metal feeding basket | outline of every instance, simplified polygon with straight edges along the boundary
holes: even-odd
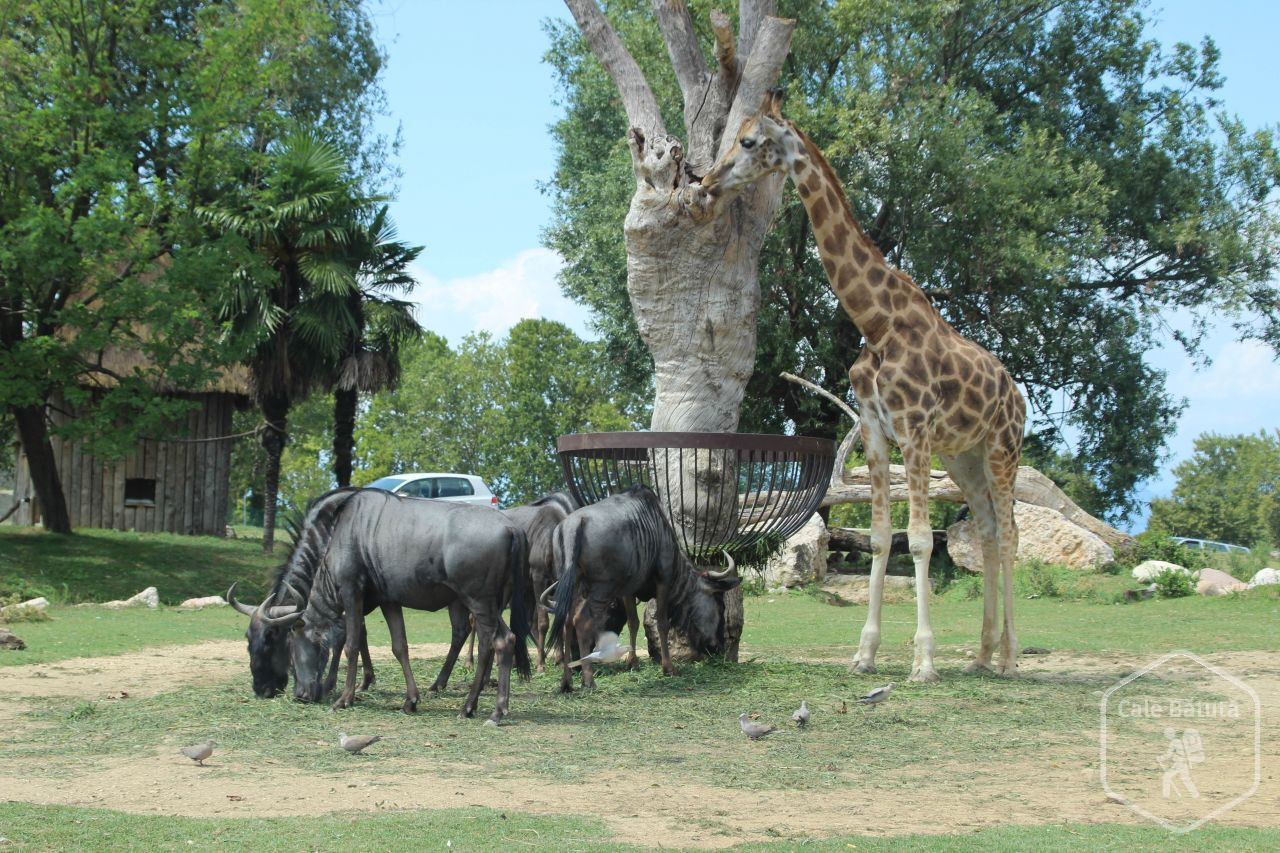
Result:
[[[568,488],[583,506],[641,483],[655,490],[688,556],[696,562],[715,562],[724,549],[742,563],[759,563],[809,519],[826,493],[835,457],[835,444],[831,440],[810,437],[755,434],[690,432],[622,432],[567,435],[558,440],[558,450]]]

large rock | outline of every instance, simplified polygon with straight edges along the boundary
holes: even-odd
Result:
[[[49,603],[47,599],[43,597],[39,597],[0,608],[0,615],[9,616],[20,616],[32,611],[37,612],[43,612],[47,610]]]
[[[183,601],[178,607],[189,609],[202,609],[206,607],[214,607],[227,606],[227,601],[220,596],[211,596],[191,598]]]
[[[6,629],[0,628],[0,648],[14,650],[22,650],[26,648],[25,642]]]
[[[763,572],[763,578],[768,589],[790,588],[822,581],[826,574],[829,533],[821,516],[814,514],[799,531],[787,540],[779,553],[769,560]]]
[[[1248,585],[1250,589],[1259,586],[1280,584],[1280,570],[1273,568],[1264,568],[1255,573]]]
[[[1017,560],[1036,559],[1082,571],[1096,571],[1114,562],[1115,557],[1113,549],[1097,535],[1071,522],[1056,510],[1021,502],[1014,502],[1014,512],[1019,534]],[[970,518],[952,525],[947,532],[948,552],[955,564],[975,572],[983,572],[981,545],[974,520]]]
[[[1176,571],[1193,578],[1195,577],[1195,573],[1185,567],[1169,562],[1157,560],[1147,560],[1133,568],[1132,573],[1133,578],[1144,583],[1150,583],[1164,571],[1169,570]]]
[[[126,600],[119,600],[106,602],[101,606],[111,609],[120,609],[130,607],[146,606],[151,609],[155,609],[159,607],[158,590],[154,587],[148,587],[139,593]]]
[[[1200,595],[1213,596],[1225,595],[1232,592],[1248,589],[1247,584],[1224,572],[1211,568],[1205,568],[1200,571],[1196,590]]]

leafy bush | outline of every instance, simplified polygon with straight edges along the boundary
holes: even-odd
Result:
[[[1192,595],[1195,591],[1190,577],[1187,573],[1174,569],[1164,569],[1154,579],[1157,595],[1162,598],[1174,598]]]
[[[1197,552],[1188,549],[1173,541],[1169,535],[1161,531],[1149,530],[1136,536],[1133,547],[1117,554],[1116,567],[1126,573],[1138,564],[1151,560],[1158,560],[1188,567],[1200,559]]]
[[[11,623],[49,621],[51,618],[47,612],[33,608],[26,607],[22,608],[16,608],[7,612],[0,612],[0,622]],[[11,594],[0,594],[0,611],[9,606],[18,604],[35,596],[15,593]]]

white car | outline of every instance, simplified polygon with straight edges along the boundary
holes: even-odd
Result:
[[[367,485],[366,488],[376,488],[404,496],[463,502],[498,509],[499,501],[479,476],[453,473],[407,473],[383,477]]]

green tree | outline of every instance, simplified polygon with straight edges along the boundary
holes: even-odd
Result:
[[[69,521],[51,450],[45,407],[59,397],[76,406],[79,417],[65,432],[82,439],[101,457],[119,456],[131,449],[138,434],[155,433],[185,414],[187,403],[157,394],[158,387],[201,388],[216,367],[231,360],[209,310],[225,280],[216,254],[198,251],[207,237],[190,210],[245,182],[289,123],[307,119],[339,131],[339,144],[368,182],[385,173],[386,145],[366,132],[381,100],[372,83],[381,60],[359,0],[200,0],[177,4],[160,0],[10,0],[0,18],[0,406],[13,422],[28,460],[45,527],[67,533]],[[105,354],[123,349],[142,355],[128,374],[113,373]]]
[[[359,308],[361,292],[347,251],[359,238],[358,216],[373,200],[360,197],[339,150],[311,133],[298,132],[272,147],[264,174],[241,192],[200,210],[201,216],[225,237],[215,248],[226,256],[233,273],[222,298],[221,315],[251,346],[246,362],[252,374],[256,401],[265,423],[260,439],[266,452],[264,491],[264,552],[272,552],[282,450],[287,442],[289,408],[338,369],[352,340],[361,337],[361,323],[351,307]]]
[[[581,341],[564,325],[548,320],[525,320],[514,326],[508,338],[495,342],[486,334],[467,337],[455,353],[442,338],[430,332],[405,350],[403,383],[395,390],[373,395],[368,412],[360,417],[356,432],[360,473],[366,481],[390,473],[431,470],[470,472],[484,478],[504,504],[524,502],[564,487],[555,446],[558,436],[573,432],[633,429],[646,413],[639,398],[622,390],[615,368],[603,355],[601,344]]]
[[[1252,545],[1260,542],[1272,545],[1280,542],[1280,429],[1270,433],[1262,431],[1255,435],[1220,436],[1209,432],[1196,438],[1194,455],[1174,468],[1176,483],[1171,497],[1151,501],[1150,529],[1170,534]]]
[[[1144,357],[1169,310],[1198,307],[1198,316],[1229,316],[1248,333],[1280,346],[1274,271],[1277,243],[1275,195],[1280,167],[1271,131],[1252,132],[1218,108],[1218,51],[1211,42],[1165,48],[1147,38],[1142,0],[1005,0],[830,3],[782,0],[778,13],[798,20],[782,82],[790,91],[786,113],[820,145],[846,183],[855,211],[885,255],[916,278],[949,322],[996,354],[1028,393],[1034,431],[1092,482],[1103,513],[1117,519],[1132,509],[1134,484],[1153,473],[1182,406]],[[617,243],[633,179],[622,142],[627,127],[610,83],[573,28],[553,26],[549,60],[560,77],[567,114],[553,129],[561,152],[552,188],[556,215],[546,241],[567,258],[562,287],[594,310],[612,353],[628,359],[630,377],[644,377],[647,369],[626,296],[626,260]],[[807,217],[790,187],[761,257],[757,356],[740,428],[833,435],[840,419],[832,407],[778,378],[784,369],[840,390],[862,343],[834,299],[812,247]],[[676,90],[654,22],[642,0],[612,0],[605,11],[647,76],[664,94]],[[710,2],[692,2],[693,22],[706,35]],[[1183,340],[1194,353],[1199,331]]]

